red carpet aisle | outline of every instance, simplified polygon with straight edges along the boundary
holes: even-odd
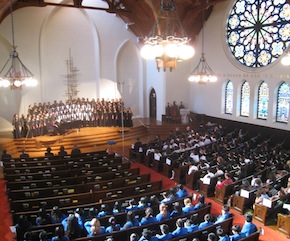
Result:
[[[3,241],[14,241],[13,235],[10,229],[10,227],[12,224],[12,222],[10,214],[10,209],[7,196],[5,190],[5,180],[1,179],[0,180],[0,224],[0,240]]]

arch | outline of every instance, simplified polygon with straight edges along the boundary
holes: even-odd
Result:
[[[240,116],[249,117],[250,107],[250,86],[248,81],[244,81],[244,82],[241,87],[240,105]]]
[[[233,84],[231,80],[228,80],[225,86],[225,114],[233,114]]]
[[[289,120],[289,110],[290,92],[289,85],[285,82],[284,82],[279,86],[277,96],[276,121],[276,122],[285,123],[287,124]]]
[[[267,120],[269,111],[269,88],[268,84],[264,81],[262,81],[258,88],[258,92],[257,109],[257,117],[258,119]]]

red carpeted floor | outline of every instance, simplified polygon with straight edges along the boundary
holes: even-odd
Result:
[[[10,214],[10,209],[9,205],[8,198],[5,191],[5,180],[0,179],[0,241],[14,241],[13,235],[10,229],[12,222]],[[133,163],[132,166],[135,167],[140,167],[141,173],[146,173],[150,172],[152,180],[158,180],[163,179],[163,187],[164,189],[172,187],[178,183],[168,178],[161,175],[157,172],[141,164],[137,163]],[[261,235],[259,241],[268,241],[272,240],[279,241],[288,241],[287,237],[283,234],[268,227],[262,225],[258,222],[254,222],[257,226],[261,227],[264,231],[264,235]],[[212,203],[212,214],[216,215],[220,215],[221,205],[214,201],[214,199],[207,199],[206,201]],[[230,210],[235,216],[234,223],[237,224],[243,225],[244,221],[244,217],[234,210]],[[193,194],[195,192],[189,189],[189,193]]]

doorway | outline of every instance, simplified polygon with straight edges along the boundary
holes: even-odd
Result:
[[[151,119],[155,119],[156,121],[156,102],[157,104],[156,97],[156,93],[153,87],[150,92],[149,100],[150,116]]]

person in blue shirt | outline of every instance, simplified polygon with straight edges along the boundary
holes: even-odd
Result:
[[[129,206],[125,208],[127,209],[125,210],[126,212],[131,211],[137,210],[138,208],[137,203],[136,205],[136,200],[134,199],[130,199],[129,202]]]
[[[158,238],[157,237],[153,235],[152,231],[148,229],[144,229],[142,232],[142,236],[141,237],[138,241],[158,241]]]
[[[120,228],[120,224],[116,224],[116,222],[115,217],[110,217],[109,220],[109,225],[106,229],[106,233],[110,233],[114,231],[119,231],[121,227]]]
[[[58,206],[54,206],[51,212],[50,217],[51,215],[51,220],[53,224],[60,223],[66,218],[66,215],[65,215],[60,211]]]
[[[215,233],[212,232],[208,234],[207,241],[217,241],[217,237]]]
[[[190,219],[187,219],[184,224],[184,227],[187,229],[188,233],[191,233],[197,230],[198,230],[198,225],[197,225],[193,223],[192,223]]]
[[[194,210],[200,209],[201,208],[205,206],[205,199],[204,195],[200,194],[198,199],[198,203],[194,205]]]
[[[160,194],[164,197],[163,198],[160,202],[161,203],[167,203],[175,201],[177,197],[176,193],[174,188],[171,188],[166,192]]]
[[[96,218],[94,218],[90,221],[86,221],[84,224],[84,226],[87,232],[89,237],[93,237],[98,235],[106,233],[105,227],[101,226],[100,221]]]
[[[170,214],[168,210],[167,209],[167,205],[163,203],[162,202],[159,206],[159,212],[156,216],[157,221],[159,222],[164,221],[170,218]]]
[[[231,217],[232,214],[228,211],[230,211],[230,207],[226,204],[225,203],[222,207],[222,214],[218,216],[215,222],[215,223],[219,223],[222,222],[230,217]]]
[[[109,210],[107,204],[102,204],[100,208],[100,210],[98,214],[97,213],[97,218],[100,218],[105,216],[109,214]]]
[[[252,223],[252,215],[250,214],[246,214],[245,217],[245,222],[242,228],[241,233],[245,234],[246,236],[246,237],[257,231],[257,227],[256,225]]]
[[[124,224],[122,228],[121,226],[121,230],[125,230],[132,227],[137,226],[139,226],[139,222],[137,218],[136,218],[134,213],[132,212],[134,211],[128,211],[127,214],[126,220],[127,220],[125,224]]]
[[[117,201],[114,203],[114,205],[112,211],[112,212],[114,215],[119,213],[122,212],[121,203]]]
[[[233,224],[231,231],[232,229],[232,235],[229,236],[230,240],[231,241],[237,241],[241,239],[246,237],[245,233],[241,233],[241,229],[240,225],[236,225],[238,224],[234,225]]]
[[[146,208],[145,212],[145,216],[143,217],[142,218],[140,222],[140,225],[144,225],[158,222],[156,218],[156,217],[153,216],[153,209],[151,207],[147,207],[149,208]]]
[[[163,224],[159,226],[161,227],[160,228],[161,234],[157,234],[156,236],[159,241],[168,240],[170,240],[173,236],[169,229],[169,226],[167,224]]]
[[[218,241],[230,241],[230,240],[229,236],[225,234],[224,230],[222,228],[218,228],[216,232],[216,233],[218,237]]]
[[[175,202],[173,205],[173,209],[171,213],[170,214],[170,218],[171,218],[183,215],[184,213],[182,209],[182,207],[180,203],[179,202]]]
[[[182,184],[178,184],[177,187],[177,189],[176,194],[178,198],[183,198],[188,196],[188,190],[185,188],[184,187]]]
[[[69,241],[68,237],[66,236],[65,235],[63,226],[59,226],[55,228],[54,235],[51,240],[52,241]]]
[[[137,206],[138,209],[147,208],[148,206],[148,198],[146,196],[142,196],[144,197],[141,197]]]
[[[212,225],[215,224],[211,221],[212,219],[211,214],[206,214],[204,217],[204,222],[201,222],[198,227],[198,229],[202,229]]]
[[[185,198],[184,201],[184,207],[182,209],[184,213],[189,213],[194,211],[195,209],[194,210],[194,205],[192,205],[192,202],[190,198]]]
[[[184,227],[184,221],[180,218],[178,218],[176,222],[176,228],[172,233],[172,234],[174,237],[181,236],[188,234],[188,232],[187,228]]]

